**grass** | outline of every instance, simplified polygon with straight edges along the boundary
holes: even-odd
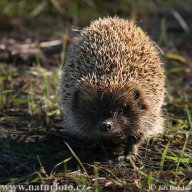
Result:
[[[19,62],[13,61],[9,62],[1,61],[0,66],[0,185],[6,185],[31,184],[36,185],[42,183],[52,185],[56,183],[65,185],[65,189],[70,189],[78,187],[84,191],[93,191],[97,192],[104,191],[152,191],[160,186],[168,187],[171,186],[188,186],[191,180],[192,168],[192,119],[191,72],[191,57],[188,49],[190,38],[189,32],[179,35],[175,32],[174,36],[167,30],[169,27],[169,18],[161,18],[157,16],[158,21],[156,25],[159,29],[158,35],[153,37],[165,53],[163,59],[166,70],[168,91],[164,108],[164,113],[166,121],[164,134],[148,141],[141,147],[139,157],[135,159],[129,157],[123,160],[112,157],[102,145],[101,143],[91,143],[87,142],[83,143],[78,140],[66,135],[62,125],[62,113],[60,105],[59,76],[62,69],[68,46],[72,41],[72,37],[67,30],[60,31],[61,20],[57,26],[53,27],[53,20],[49,20],[50,24],[48,31],[38,23],[41,16],[50,15],[54,18],[59,17],[65,21],[71,20],[70,27],[76,26],[80,26],[99,15],[103,15],[116,13],[126,17],[130,16],[138,20],[139,7],[143,6],[141,1],[132,2],[128,0],[126,3],[122,0],[117,7],[115,2],[111,4],[105,4],[101,1],[83,1],[84,7],[75,1],[64,3],[58,0],[37,2],[33,1],[32,5],[29,9],[26,2],[22,0],[16,5],[13,0],[8,3],[5,0],[0,2],[3,14],[11,18],[16,17],[21,20],[31,18],[36,19],[36,29],[23,29],[26,36],[35,35],[38,33],[49,38],[58,38],[63,40],[63,48],[58,54],[56,58],[52,55],[48,56],[49,60],[53,60],[54,65],[43,63],[37,58],[31,65],[26,62]],[[161,6],[174,5],[174,1],[161,1]],[[134,11],[128,11],[127,5],[134,7]],[[181,41],[175,41],[175,36]],[[92,7],[94,12],[89,11]],[[0,37],[5,37],[3,36],[0,31]],[[23,10],[18,12],[17,8]],[[149,25],[152,30],[154,26]],[[68,10],[64,11],[67,6]]]
[[[13,82],[17,82],[20,77],[18,69],[12,66],[10,68],[10,73],[1,70],[1,91],[1,105],[2,109],[0,126],[2,139],[0,148],[1,152],[0,182],[3,184],[15,184],[28,182],[31,183],[39,183],[43,182],[51,183],[56,179],[62,183],[71,182],[79,186],[80,184],[89,188],[88,190],[99,191],[106,188],[110,188],[114,190],[126,188],[134,190],[150,189],[150,184],[161,185],[178,185],[181,179],[186,186],[190,180],[189,173],[192,169],[191,142],[191,106],[189,102],[181,97],[177,98],[178,100],[173,103],[169,103],[171,110],[183,111],[180,116],[171,112],[167,118],[167,125],[165,134],[154,141],[150,141],[141,150],[141,154],[145,154],[141,159],[137,160],[129,159],[124,162],[119,162],[114,159],[102,162],[84,163],[77,154],[77,145],[75,150],[69,145],[62,141],[62,136],[58,137],[62,134],[61,113],[59,103],[59,88],[58,84],[59,80],[58,69],[49,70],[39,65],[33,67],[23,76],[20,85],[20,90],[12,85]],[[29,82],[28,87],[22,88],[22,82],[26,77]],[[49,146],[57,144],[58,150],[54,150],[55,146]],[[49,138],[52,133],[53,139]],[[63,142],[59,144],[56,140]],[[169,73],[179,73],[179,71]],[[71,171],[71,165],[74,170]],[[54,143],[51,142],[54,138]],[[55,123],[59,121],[58,125]],[[133,174],[135,179],[133,180]]]

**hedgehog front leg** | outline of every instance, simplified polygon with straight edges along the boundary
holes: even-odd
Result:
[[[130,154],[131,155],[138,156],[138,154],[139,148],[144,141],[144,139],[140,137],[141,138],[137,138],[137,141],[134,137],[134,139],[127,139],[127,143],[124,151],[124,155],[126,156]]]

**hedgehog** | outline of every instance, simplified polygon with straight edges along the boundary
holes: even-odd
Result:
[[[131,21],[115,17],[109,17],[92,21],[90,26],[83,29],[68,51],[62,72],[61,81],[61,102],[63,110],[64,120],[64,127],[69,134],[85,139],[109,141],[121,144],[126,142],[126,153],[137,154],[139,146],[149,137],[154,137],[163,131],[163,122],[162,107],[165,92],[164,83],[165,78],[163,64],[160,59],[159,51],[155,43],[138,27]]]

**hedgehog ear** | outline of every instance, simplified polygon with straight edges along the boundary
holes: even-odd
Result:
[[[135,91],[134,89],[133,98],[136,102],[137,101],[138,104],[137,104],[139,108],[139,109],[143,110],[143,111],[148,109],[148,105],[147,105],[142,97],[142,96],[139,90],[136,89]]]
[[[138,90],[134,90],[133,97],[134,100],[138,100],[140,97],[140,91]]]
[[[138,105],[140,109],[144,111],[148,109],[148,107],[146,103],[141,103],[141,101]]]

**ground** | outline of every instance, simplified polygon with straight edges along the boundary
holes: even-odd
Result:
[[[1,0],[0,5],[1,9],[0,18],[0,153],[0,191],[6,191],[5,186],[22,184],[26,189],[31,185],[38,187],[40,184],[61,185],[69,192],[73,188],[77,191],[165,191],[181,191],[183,186],[187,192],[192,188],[192,143],[192,30],[191,18],[192,14],[192,5],[190,1],[181,2],[177,1],[148,1],[147,3],[137,0],[133,3],[132,1],[96,1],[89,0],[79,1],[63,1],[59,0],[41,1],[26,1],[22,0],[16,2]],[[165,133],[149,140],[141,147],[139,156],[135,159],[130,156],[126,159],[119,159],[111,155],[109,148],[100,143],[83,142],[77,138],[68,137],[62,126],[62,112],[60,104],[59,79],[67,48],[73,41],[73,37],[78,34],[80,30],[94,19],[105,15],[117,15],[121,17],[131,19],[146,32],[156,43],[161,51],[161,57],[165,67],[167,92],[163,110],[165,121]],[[34,189],[30,191],[39,191]]]

